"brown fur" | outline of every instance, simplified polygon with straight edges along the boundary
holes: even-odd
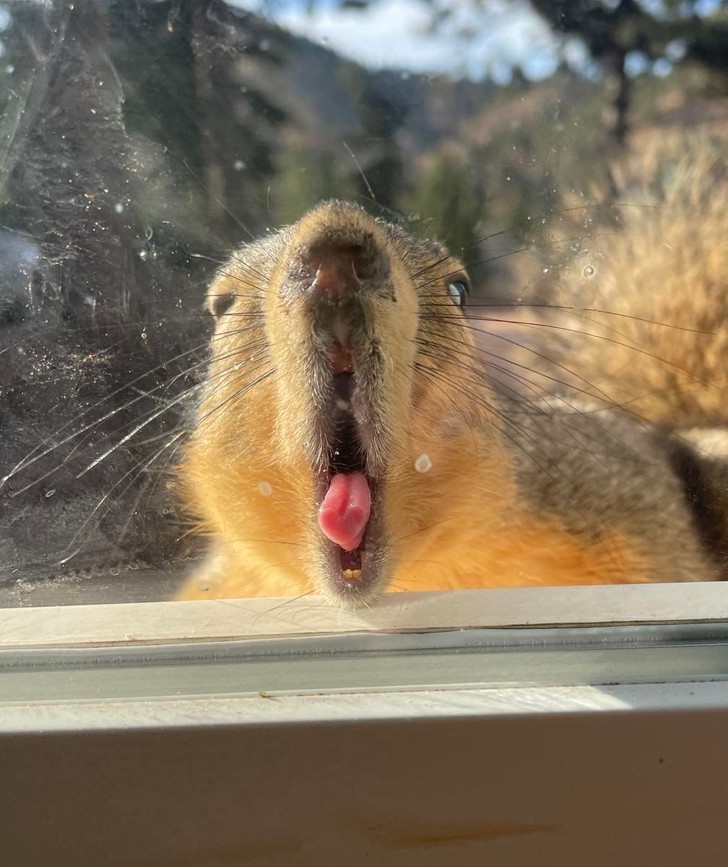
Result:
[[[569,309],[550,314],[548,322],[558,328],[539,333],[539,350],[557,364],[574,369],[580,378],[568,383],[586,389],[594,400],[621,406],[638,417],[683,429],[726,424],[726,390],[728,379],[728,151],[724,138],[664,136],[615,170],[615,182],[619,191],[618,225],[593,226],[575,263],[541,282],[540,289],[548,299]],[[563,366],[546,371],[562,378]]]
[[[182,477],[187,498],[213,542],[210,560],[185,585],[180,598],[300,594],[312,590],[343,606],[366,604],[384,590],[415,590],[527,584],[578,584],[713,578],[719,575],[716,558],[706,551],[672,453],[683,445],[622,415],[575,411],[573,405],[505,401],[490,389],[470,328],[448,294],[448,285],[463,269],[440,245],[414,240],[397,228],[375,221],[354,206],[333,202],[319,206],[296,225],[240,250],[220,272],[208,295],[217,320],[210,369],[195,428],[187,448]],[[689,424],[725,417],[722,386],[726,335],[723,298],[728,218],[712,197],[682,200],[676,191],[661,209],[641,210],[642,222],[615,238],[611,253],[613,270],[602,287],[609,309],[656,321],[664,320],[719,331],[707,337],[626,318],[607,324],[620,338],[595,350],[600,360],[587,371],[597,390],[659,421],[671,418],[690,394]],[[376,430],[367,453],[369,471],[381,479],[380,568],[373,586],[340,588],[327,577],[322,536],[316,522],[315,468],[325,462],[326,438],[319,430],[322,381],[317,360],[330,354],[297,289],[301,264],[317,245],[357,245],[365,238],[387,264],[387,275],[369,296],[360,295],[354,338],[359,376],[372,378],[370,410]],[[639,364],[630,364],[618,344],[640,347]],[[425,453],[433,463],[429,472],[416,472],[415,461]],[[677,189],[694,190],[696,177],[677,182]],[[714,170],[700,165],[701,178]],[[701,207],[700,220],[688,218]]]

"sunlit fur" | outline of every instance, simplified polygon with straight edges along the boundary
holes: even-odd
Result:
[[[680,485],[660,444],[639,426],[629,430],[619,455],[608,445],[592,444],[592,469],[582,473],[580,452],[567,446],[573,429],[554,412],[525,401],[525,416],[514,415],[486,385],[484,359],[460,309],[454,305],[447,286],[463,269],[440,245],[412,239],[400,229],[372,220],[359,207],[333,202],[317,207],[297,224],[241,249],[221,270],[210,291],[208,304],[217,317],[210,370],[181,473],[186,499],[211,541],[211,556],[182,589],[181,599],[318,592],[343,605],[323,579],[311,462],[312,378],[308,360],[318,348],[299,303],[282,301],[281,282],[291,254],[313,233],[372,234],[391,264],[398,302],[373,301],[370,315],[377,342],[388,363],[379,391],[386,458],[384,502],[387,571],[380,586],[354,603],[367,604],[382,591],[535,584],[574,584],[714,578],[718,570],[703,553]],[[653,238],[645,228],[642,254],[646,260],[669,230],[663,220]],[[589,443],[605,431],[588,427],[575,433]],[[431,470],[417,473],[414,463],[421,454],[430,456]],[[550,426],[545,434],[530,418],[543,412]],[[579,425],[590,424],[588,413],[575,413]],[[685,281],[693,274],[685,263]]]
[[[473,563],[458,565],[457,553],[480,536],[484,525],[492,525],[513,493],[512,468],[499,440],[498,421],[476,365],[463,363],[463,356],[449,348],[459,343],[466,352],[471,340],[449,296],[446,284],[462,268],[437,245],[411,240],[401,232],[378,225],[357,208],[329,203],[308,214],[298,225],[244,249],[223,268],[209,293],[212,308],[217,297],[235,293],[234,304],[219,316],[206,392],[200,407],[198,423],[188,447],[184,470],[185,489],[215,542],[215,556],[183,595],[252,595],[327,589],[319,579],[318,539],[311,465],[304,436],[311,423],[311,379],[306,362],[312,350],[312,339],[301,304],[283,305],[279,295],[280,273],[289,251],[306,242],[308,234],[326,225],[357,236],[361,231],[373,232],[389,260],[397,290],[397,304],[375,301],[373,314],[381,350],[387,360],[386,380],[379,390],[388,445],[384,506],[393,583],[412,587],[419,581],[432,582],[446,562],[452,575],[473,572]],[[434,467],[427,473],[416,472],[415,462],[422,453],[428,454]],[[472,479],[467,497],[456,494],[465,468]],[[442,499],[453,500],[452,514],[442,521]],[[420,321],[420,307],[444,314]],[[435,349],[422,354],[416,342],[417,335]],[[479,395],[479,400],[463,403],[461,390]],[[261,494],[259,484],[270,484],[271,495]]]
[[[549,323],[558,329],[542,328],[538,337],[540,352],[561,366],[555,373],[562,380],[566,368],[579,374],[578,386],[598,400],[607,400],[647,420],[682,428],[724,425],[727,417],[728,351],[728,152],[726,138],[701,135],[660,136],[659,140],[646,143],[637,156],[620,164],[614,172],[618,194],[619,227],[594,227],[593,238],[586,237],[578,267],[550,276],[547,297],[562,309],[550,314]],[[522,355],[518,361],[532,362],[534,356]]]

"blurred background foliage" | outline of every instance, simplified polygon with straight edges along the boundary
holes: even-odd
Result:
[[[531,82],[517,65],[507,71],[507,82],[460,80],[387,70],[372,72],[275,25],[275,14],[286,2],[263,2],[268,19],[216,0],[121,0],[44,3],[10,0],[2,4],[0,104],[3,114],[1,215],[7,228],[26,232],[45,245],[57,234],[68,249],[91,246],[94,230],[115,285],[88,289],[88,267],[75,254],[66,266],[80,265],[67,288],[58,274],[50,279],[50,296],[63,295],[68,312],[80,313],[91,292],[94,303],[143,310],[149,301],[150,261],[122,281],[102,231],[113,231],[124,251],[144,263],[144,250],[185,271],[185,279],[207,270],[188,254],[218,255],[249,235],[297,218],[316,201],[331,196],[357,198],[397,220],[413,217],[423,231],[436,234],[475,263],[474,240],[484,232],[509,229],[521,240],[562,206],[566,193],[588,198],[607,191],[609,162],[646,125],[695,122],[700,104],[725,96],[728,67],[728,20],[723,3],[617,0],[531,0],[530,5],[563,40],[579,39],[588,59],[577,69],[564,56],[552,76]],[[462,3],[423,0],[433,29],[444,28]],[[488,22],[489,0],[468,0],[470,30]],[[365,16],[378,0],[340,1]],[[67,163],[68,181],[48,169]],[[310,11],[333,4],[307,0]],[[44,247],[44,262],[62,254]]]

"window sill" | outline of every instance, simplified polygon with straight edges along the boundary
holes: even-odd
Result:
[[[3,836],[12,863],[80,865],[113,864],[277,865],[340,863],[424,864],[573,865],[725,863],[721,826],[728,761],[723,736],[728,718],[728,585],[693,584],[477,591],[393,596],[373,610],[343,613],[313,600],[247,600],[0,610],[0,763],[12,801]]]
[[[0,609],[0,649],[217,641],[300,635],[511,627],[532,627],[673,623],[728,621],[728,583],[700,583],[569,587],[550,587],[391,594],[373,608],[354,611],[336,610],[317,597],[166,602],[11,609]]]

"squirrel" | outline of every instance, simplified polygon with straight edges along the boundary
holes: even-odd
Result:
[[[578,390],[519,391],[490,381],[489,367],[498,363],[477,341],[482,309],[467,319],[471,282],[463,265],[438,241],[422,240],[346,201],[324,201],[296,223],[243,247],[219,270],[206,301],[215,321],[209,369],[181,470],[182,489],[201,530],[212,538],[209,558],[185,583],[178,598],[296,595],[313,591],[341,608],[371,605],[383,592],[483,587],[703,580],[725,578],[728,543],[728,471],[724,471],[722,425],[727,419],[724,386],[728,328],[725,184],[725,162],[687,154],[674,170],[659,207],[630,208],[622,232],[612,233],[602,259],[611,270],[601,275],[594,295],[566,311],[579,326],[560,329],[571,339],[542,353],[563,380],[573,370]],[[517,365],[522,375],[533,367],[532,359]]]

